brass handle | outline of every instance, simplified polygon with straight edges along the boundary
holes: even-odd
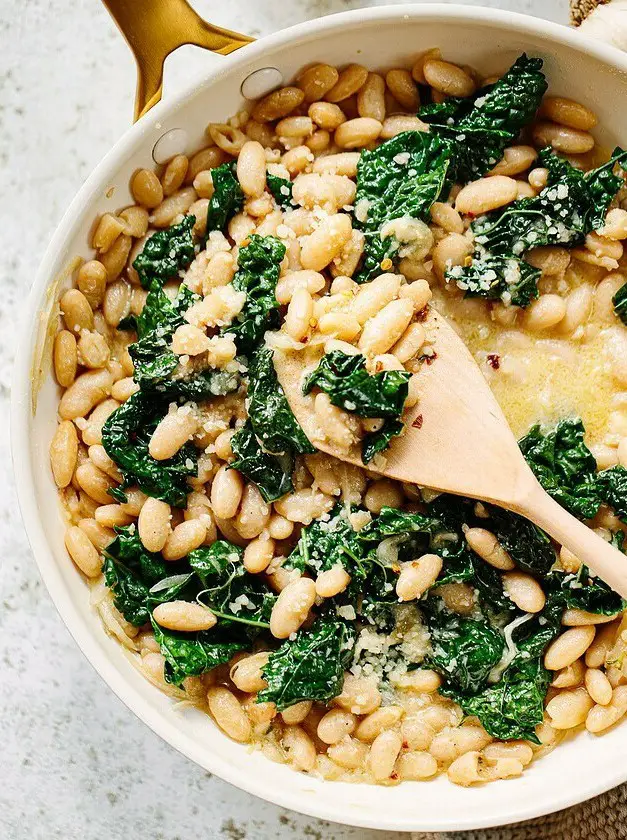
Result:
[[[180,46],[190,44],[202,47],[225,56],[255,39],[210,24],[198,15],[186,0],[102,0],[121,31],[135,56],[138,71],[135,105],[135,122],[161,99],[163,83],[163,70],[165,59]]]

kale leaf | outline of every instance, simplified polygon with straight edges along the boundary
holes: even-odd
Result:
[[[352,626],[342,621],[320,617],[309,630],[299,630],[294,639],[285,641],[270,657],[262,675],[268,684],[257,696],[257,702],[274,702],[279,712],[303,700],[326,702],[341,693],[344,676],[344,669],[350,662],[355,641],[355,632]]]
[[[464,291],[466,297],[485,297],[489,299],[500,299],[509,300],[513,306],[527,307],[538,295],[537,283],[541,275],[541,271],[525,261],[512,256],[490,256],[474,258],[470,266],[462,267],[453,267],[446,272],[447,280],[455,280],[457,287]]]
[[[548,535],[534,524],[523,517],[500,508],[490,507],[490,528],[495,534],[499,542],[520,569],[534,575],[544,576],[555,562],[555,552]]]
[[[583,564],[576,574],[568,574],[558,571],[551,572],[545,579],[543,583],[545,590],[549,592],[552,600],[565,608],[573,608],[592,613],[607,615],[615,615],[625,609],[627,603],[606,584],[602,580],[591,575],[587,567]]]
[[[103,566],[106,584],[114,594],[114,604],[128,622],[136,626],[142,626],[150,619],[150,588],[167,574],[166,564],[161,555],[149,552],[143,547],[136,528],[129,526],[116,528],[117,537],[106,547]]]
[[[440,520],[431,516],[417,512],[404,511],[396,508],[384,506],[376,518],[362,528],[358,533],[360,541],[365,543],[378,542],[386,538],[394,536],[408,536],[412,534],[430,534],[441,528]]]
[[[293,209],[296,205],[292,198],[293,185],[291,181],[271,173],[267,173],[266,180],[268,189],[274,198],[278,206],[284,209]]]
[[[361,456],[364,464],[368,464],[376,455],[386,450],[389,446],[393,438],[403,434],[404,425],[402,421],[391,418],[387,418],[379,430],[366,434],[363,439]]]
[[[194,550],[186,557],[189,565],[199,578],[203,587],[197,598],[200,602],[208,606],[215,615],[224,620],[218,625],[222,628],[239,624],[248,628],[249,635],[269,627],[269,617],[276,598],[260,576],[248,573],[242,562],[242,549],[224,540],[218,540],[209,547],[202,547]]]
[[[412,373],[396,370],[379,372],[371,375],[366,369],[366,360],[361,354],[349,355],[337,349],[324,355],[315,370],[310,373],[303,385],[303,393],[307,394],[316,386],[329,396],[331,402],[345,410],[363,417],[386,418],[382,428],[365,436],[362,445],[362,461],[367,464],[377,454],[385,450],[393,438],[403,432],[403,423],[399,420],[408,392],[408,383]]]
[[[267,451],[278,454],[291,451],[300,454],[311,454],[316,451],[301,428],[290,408],[284,392],[279,382],[274,368],[272,351],[266,348],[258,348],[249,361],[248,414],[255,433]]]
[[[152,626],[155,638],[160,647],[161,654],[165,657],[164,674],[166,682],[179,686],[187,677],[200,675],[228,661],[237,653],[248,648],[251,642],[244,636],[237,640],[233,636],[217,627],[209,631],[202,631],[195,633],[182,633],[163,628],[151,617]]]
[[[381,264],[383,260],[396,254],[400,245],[393,236],[381,238],[381,230],[386,222],[403,217],[428,221],[431,205],[438,199],[445,185],[453,148],[448,142],[432,133],[408,131],[402,133],[371,150],[365,150],[361,153],[357,168],[357,184],[354,225],[365,233],[365,246],[361,269],[354,279],[358,282],[366,282],[382,272]]]
[[[429,656],[429,664],[445,678],[445,685],[463,693],[475,693],[486,684],[491,671],[501,659],[504,648],[504,637],[486,621],[462,617],[456,614],[448,612],[436,599],[428,599],[425,606],[427,622],[431,637],[432,652]],[[437,607],[433,609],[432,601],[436,601]]]
[[[554,429],[544,429],[535,425],[519,443],[524,455],[539,481],[547,492],[569,511],[580,518],[587,519],[594,517],[603,503],[615,509],[617,516],[627,520],[627,470],[621,466],[615,466],[596,473],[596,460],[584,442],[585,429],[580,419],[562,420]]]
[[[423,106],[419,112],[420,119],[431,124],[431,130],[455,143],[455,167],[457,179],[463,182],[479,178],[496,165],[503,155],[505,148],[517,138],[520,132],[533,118],[547,89],[547,83],[542,70],[543,60],[536,58],[528,58],[524,53],[497,82],[481,89],[471,98],[449,98],[442,103]]]
[[[364,579],[366,572],[364,566],[365,552],[358,535],[352,527],[343,505],[338,504],[331,512],[328,521],[315,520],[309,525],[302,528],[298,542],[284,564],[286,568],[297,569],[302,572],[309,571],[314,576],[337,565],[342,565],[350,573],[352,578]]]
[[[187,478],[197,472],[196,448],[190,443],[185,445],[170,459],[157,461],[149,454],[148,447],[151,436],[159,422],[167,412],[167,400],[159,399],[153,394],[140,390],[114,411],[106,421],[102,430],[102,444],[110,458],[119,466],[124,478],[123,484],[111,490],[110,494],[119,501],[125,501],[124,489],[136,483],[147,495],[163,500],[174,506],[185,507],[188,489]]]
[[[280,498],[287,493],[293,491],[292,475],[294,464],[294,459],[291,451],[276,455],[266,452],[258,441],[249,418],[231,439],[231,447],[237,459],[229,464],[230,468],[236,469],[256,485],[265,501],[270,502]]]
[[[470,295],[503,300],[523,307],[538,295],[536,283],[540,273],[522,259],[525,252],[538,246],[551,245],[574,247],[582,243],[586,234],[602,225],[609,205],[623,181],[619,176],[613,174],[613,168],[627,161],[627,153],[618,147],[609,162],[584,174],[548,148],[540,152],[538,163],[549,171],[547,186],[536,197],[519,199],[501,210],[497,210],[480,217],[472,225],[475,241],[475,251],[472,263],[468,266],[455,266],[446,271],[446,279],[455,283]]]
[[[227,162],[211,170],[212,182],[215,189],[208,205],[206,235],[213,231],[225,232],[228,223],[232,216],[242,208],[244,201],[244,196],[236,175],[236,166],[234,162]]]
[[[242,311],[233,324],[223,330],[224,334],[233,334],[239,352],[248,355],[254,351],[262,339],[266,330],[277,327],[279,319],[278,304],[275,297],[275,291],[280,272],[280,264],[285,254],[286,246],[275,237],[252,234],[248,244],[240,249],[238,257],[238,269],[233,280],[234,290],[246,292],[246,301]]]
[[[272,351],[261,346],[252,356],[249,363],[248,411],[249,417],[245,424],[232,438],[232,447],[238,459],[230,465],[244,474],[257,485],[264,499],[268,502],[273,501],[294,489],[291,477],[293,471],[295,454],[314,453],[315,449],[310,443],[293,414],[274,370]]]
[[[192,231],[196,220],[194,216],[188,214],[180,223],[159,231],[150,237],[146,242],[141,252],[133,262],[133,268],[137,271],[143,288],[150,288],[156,282],[161,285],[168,280],[176,278],[179,271],[188,268],[195,256],[195,252]]]
[[[333,404],[345,410],[363,417],[376,418],[398,418],[402,411],[408,392],[408,384],[411,374],[407,371],[392,370],[369,374],[366,368],[366,358],[360,354],[349,355],[340,350],[334,350],[323,356],[316,369],[309,374],[303,385],[303,393],[308,394],[314,386],[325,392]]]

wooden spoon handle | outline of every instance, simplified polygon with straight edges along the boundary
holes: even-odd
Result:
[[[627,556],[602,538],[563,508],[534,480],[534,484],[524,502],[516,506],[516,511],[532,521],[544,530],[554,539],[573,553],[598,576],[623,597],[627,599]]]

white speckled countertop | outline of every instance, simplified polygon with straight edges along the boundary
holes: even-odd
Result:
[[[134,62],[103,6],[96,0],[0,0],[0,193],[3,209],[0,231],[0,559],[0,836],[3,840],[189,840],[195,838],[226,840],[255,840],[323,837],[327,840],[396,840],[403,835],[347,828],[304,817],[264,803],[207,774],[171,749],[128,711],[88,665],[63,626],[38,576],[17,511],[8,444],[9,385],[14,343],[15,314],[26,295],[46,243],[77,188],[130,122],[134,87]],[[256,36],[315,17],[348,9],[388,4],[369,0],[199,0],[194,4],[208,20]],[[169,60],[165,93],[219,59],[188,47]],[[484,0],[483,5],[498,6],[566,22],[567,0]]]

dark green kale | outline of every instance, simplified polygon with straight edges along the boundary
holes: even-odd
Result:
[[[175,279],[180,271],[186,269],[191,263],[195,256],[195,251],[192,232],[196,219],[191,215],[187,215],[180,223],[159,231],[150,237],[146,242],[141,252],[133,262],[133,268],[137,271],[143,288],[149,288],[156,282],[161,285],[168,280]]]
[[[362,450],[361,454],[363,463],[367,464],[378,454],[386,450],[389,446],[393,438],[402,434],[404,427],[403,421],[387,418],[384,422],[382,427],[377,431],[371,432],[365,435],[362,442]]]
[[[604,615],[615,615],[626,608],[626,602],[606,584],[602,580],[591,575],[587,567],[583,564],[576,574],[568,574],[558,571],[551,572],[542,584],[554,603],[559,604],[564,608],[571,608]]]
[[[586,234],[602,226],[608,207],[623,181],[613,170],[627,159],[627,153],[617,147],[610,161],[597,169],[584,173],[549,149],[540,151],[538,163],[549,171],[547,186],[536,197],[519,199],[503,209],[486,214],[475,221],[472,226],[475,237],[475,251],[472,263],[468,266],[454,266],[446,272],[447,280],[454,282],[469,295],[505,300],[524,307],[537,295],[538,271],[523,260],[523,255],[530,249],[545,245],[559,245],[565,247],[575,247],[584,241]]]
[[[442,103],[426,105],[420,109],[419,115],[422,120],[431,124],[431,130],[455,144],[455,169],[457,181],[465,182],[481,177],[499,162],[506,147],[516,139],[523,128],[531,122],[547,89],[547,83],[542,70],[543,63],[541,59],[527,57],[524,53],[505,74],[495,83],[478,90],[474,96],[466,98],[449,98]]]
[[[543,722],[545,698],[553,675],[544,666],[540,657],[525,659],[522,651],[501,676],[497,683],[485,687],[477,694],[467,694],[451,689],[444,689],[443,693],[458,703],[466,715],[476,716],[489,734],[502,740],[524,739],[539,744],[534,728]]]
[[[187,478],[197,472],[196,448],[190,443],[185,445],[170,459],[157,461],[149,454],[148,447],[151,436],[159,422],[167,413],[168,403],[154,394],[140,390],[112,413],[102,428],[102,444],[110,458],[119,466],[124,478],[123,484],[111,490],[110,494],[119,501],[125,501],[124,489],[135,484],[147,495],[163,500],[174,506],[185,507],[188,489]]]
[[[293,415],[274,369],[271,350],[261,347],[252,356],[249,363],[248,410],[249,417],[246,423],[233,437],[231,445],[238,459],[231,464],[257,485],[264,499],[270,502],[293,490],[292,477],[295,454],[314,453],[315,449],[310,443]]]
[[[627,282],[624,285],[620,287],[613,297],[612,300],[615,312],[622,322],[627,325]]]
[[[163,628],[152,617],[151,620],[155,639],[160,646],[161,654],[165,657],[164,674],[166,682],[179,686],[187,677],[200,675],[222,664],[226,663],[237,653],[250,647],[250,642],[244,635],[239,639],[234,638],[227,627],[226,631],[218,626],[208,631],[202,631],[195,633],[182,633]]]
[[[390,507],[384,506],[378,515],[358,532],[360,541],[366,543],[378,542],[391,536],[403,536],[408,537],[413,534],[431,534],[442,528],[440,520],[429,515],[416,512],[410,512]]]
[[[202,588],[196,599],[210,608],[219,619],[223,619],[218,626],[223,629],[228,626],[241,625],[247,627],[249,636],[269,627],[269,619],[276,597],[269,589],[261,577],[247,572],[242,562],[242,549],[224,540],[218,540],[209,547],[203,547],[193,550],[187,557],[188,564],[201,581]]]
[[[257,695],[257,702],[275,702],[278,712],[303,700],[326,702],[341,693],[345,669],[350,663],[355,642],[355,631],[352,625],[324,616],[317,619],[311,629],[299,630],[295,638],[286,641],[271,655],[262,675],[269,685]]]
[[[549,597],[544,611],[536,618],[524,613],[515,619],[503,630],[508,650],[503,663],[508,663],[500,674],[501,663],[495,668],[489,684],[484,685],[477,692],[464,692],[449,686],[442,689],[442,693],[456,701],[467,715],[476,715],[488,733],[504,740],[523,738],[539,744],[534,728],[543,722],[544,701],[553,675],[543,666],[543,655],[546,647],[560,631],[562,607]]]
[[[535,425],[519,444],[530,466],[547,492],[573,514],[583,519],[589,519],[595,516],[602,504],[606,504],[613,508],[621,519],[627,519],[627,470],[621,466],[615,466],[596,473],[596,460],[584,442],[585,429],[580,419],[563,420],[553,429],[544,429]]]
[[[555,552],[547,534],[528,520],[523,517],[500,508],[489,507],[490,519],[488,527],[494,532],[499,542],[519,568],[531,574],[542,576],[546,574],[555,562]]]
[[[150,587],[167,576],[167,566],[161,555],[149,552],[143,547],[135,526],[116,528],[117,536],[107,547],[104,556],[103,569],[106,584],[114,594],[114,604],[128,622],[136,626],[142,626],[150,619]]]
[[[248,414],[255,433],[267,451],[276,454],[291,452],[302,454],[311,454],[316,451],[306,436],[293,414],[278,379],[274,368],[272,351],[266,348],[259,348],[250,359],[248,371],[249,380],[248,393]]]
[[[302,528],[299,540],[285,562],[286,568],[297,569],[302,572],[309,571],[314,576],[339,564],[343,566],[353,578],[363,580],[367,573],[365,562],[365,550],[350,522],[345,507],[339,504],[330,512],[328,520],[315,520],[309,525]]]
[[[238,373],[209,369],[197,371],[188,376],[173,376],[179,365],[179,358],[171,349],[172,336],[178,327],[186,323],[183,315],[199,298],[185,285],[180,286],[177,296],[172,302],[158,282],[154,280],[141,313],[134,321],[139,341],[129,346],[129,352],[134,364],[133,378],[143,391],[154,391],[163,398],[198,401],[237,390],[240,384],[240,377]]]
[[[251,481],[255,483],[265,501],[270,502],[280,498],[287,493],[293,491],[292,475],[294,464],[294,458],[291,451],[276,455],[266,452],[255,435],[251,422],[249,418],[245,423],[233,436],[231,440],[231,446],[236,458],[229,466],[239,471]]]
[[[291,181],[271,173],[267,173],[266,180],[268,189],[274,198],[278,206],[284,209],[291,209],[296,206],[292,198],[293,185]]]
[[[246,292],[246,300],[243,310],[232,324],[223,330],[223,334],[233,334],[239,352],[249,356],[254,351],[261,341],[266,330],[276,328],[279,322],[279,305],[275,296],[276,285],[280,274],[280,264],[285,254],[286,248],[281,241],[271,236],[264,237],[254,234],[250,237],[249,244],[240,249],[238,257],[238,269],[233,280],[234,290]]]
[[[371,150],[365,150],[361,153],[357,169],[357,184],[354,225],[365,233],[365,246],[361,269],[354,279],[358,282],[366,282],[382,272],[381,264],[384,259],[393,257],[399,249],[399,243],[394,236],[381,238],[381,230],[386,222],[403,217],[427,221],[432,204],[438,199],[445,185],[452,153],[452,145],[432,133],[409,131],[402,133]]]
[[[213,231],[225,232],[229,221],[242,207],[244,202],[244,196],[236,176],[236,166],[234,162],[227,162],[211,170],[212,181],[214,190],[208,206],[207,219],[207,236]]]
[[[402,433],[404,424],[399,420],[408,392],[408,383],[412,373],[405,371],[384,371],[370,375],[366,369],[366,360],[361,354],[351,355],[336,350],[324,355],[316,368],[307,378],[303,386],[303,393],[308,394],[315,386],[325,392],[333,404],[362,417],[385,418],[385,423],[380,430],[367,434],[362,443],[362,461],[367,464],[378,453],[384,451],[389,445],[391,440]]]
[[[314,386],[325,392],[333,404],[345,410],[363,417],[376,418],[398,418],[402,412],[408,392],[408,384],[411,374],[406,371],[391,370],[369,375],[366,366],[366,359],[361,354],[349,355],[339,350],[334,350],[323,356],[316,369],[309,374],[303,385],[303,393],[308,394]]]
[[[445,609],[438,599],[427,599],[424,609],[431,638],[432,652],[429,656],[429,664],[444,677],[445,686],[463,693],[475,693],[486,684],[491,671],[501,659],[505,645],[503,635],[486,621],[462,617]]]
[[[466,297],[485,297],[489,299],[506,299],[514,306],[527,307],[538,295],[537,283],[541,275],[541,271],[525,261],[512,256],[490,256],[483,258],[474,258],[471,265],[464,267],[453,267],[446,272],[447,280],[454,280],[457,286],[464,291]]]

